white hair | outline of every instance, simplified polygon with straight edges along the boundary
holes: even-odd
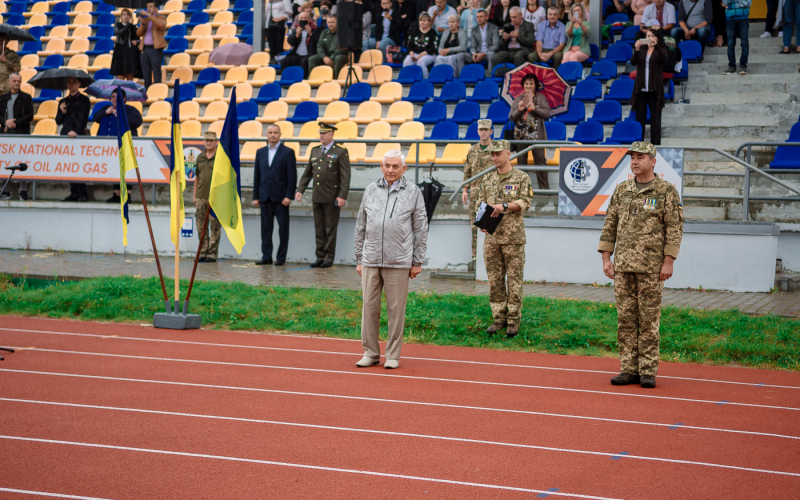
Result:
[[[451,20],[455,19],[456,21],[460,21],[460,19],[458,15],[454,14],[448,18],[448,21]]]
[[[383,159],[384,164],[388,158],[394,158],[399,157],[400,159],[401,166],[405,165],[406,156],[399,150],[390,150],[385,153]]]
[[[520,7],[514,6],[509,9],[509,15],[514,14],[521,14],[522,11]]]

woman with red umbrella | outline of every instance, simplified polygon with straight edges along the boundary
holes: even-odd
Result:
[[[540,87],[538,78],[532,72],[523,77],[522,84],[525,91],[514,99],[509,116],[509,120],[514,123],[514,139],[528,141],[547,140],[547,136],[544,121],[550,117],[550,106],[546,97],[539,91]],[[540,166],[546,165],[545,148],[534,148],[533,152],[534,164]],[[540,189],[549,189],[549,184],[546,172],[536,172],[537,181]],[[517,158],[520,165],[527,165],[527,154]],[[517,149],[523,149],[525,145],[517,145]]]

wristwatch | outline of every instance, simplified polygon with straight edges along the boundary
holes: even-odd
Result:
[[[502,205],[503,207],[503,211],[508,211],[508,204],[504,202]]]

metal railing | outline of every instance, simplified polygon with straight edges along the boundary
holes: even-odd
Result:
[[[746,162],[749,164],[752,160],[752,146],[764,146],[771,147],[786,146],[795,147],[800,146],[800,142],[778,142],[756,141],[749,141],[738,146],[734,154],[737,159],[742,149],[746,148]],[[750,190],[751,174],[747,169],[743,175],[745,179],[742,198],[743,208],[743,220],[749,220],[749,204],[750,200],[762,201],[765,197],[754,197],[750,195]],[[759,172],[779,172],[783,174],[800,174],[800,169],[796,170],[786,169],[760,169]],[[800,201],[800,198],[791,197],[789,198],[781,198],[782,201]],[[795,192],[799,191],[791,189]]]

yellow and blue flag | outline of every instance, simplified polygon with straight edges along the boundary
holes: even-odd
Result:
[[[184,161],[180,123],[180,80],[175,81],[172,108],[172,122],[170,152],[170,201],[171,205],[170,232],[173,244],[177,245],[185,218],[185,212],[183,194],[186,186]],[[175,216],[177,212],[177,221]]]
[[[242,215],[240,164],[239,154],[238,123],[236,109],[236,87],[231,90],[230,102],[232,103],[228,110],[215,158],[210,191],[209,202],[217,218],[237,252],[241,253],[245,240]]]
[[[120,171],[120,190],[121,212],[123,231],[123,244],[127,247],[127,225],[129,221],[128,212],[128,199],[127,187],[125,179],[127,171],[138,168],[133,146],[132,137],[124,102],[122,92],[116,92],[117,97],[115,107],[118,111],[116,115],[117,121],[117,130],[118,148]]]

